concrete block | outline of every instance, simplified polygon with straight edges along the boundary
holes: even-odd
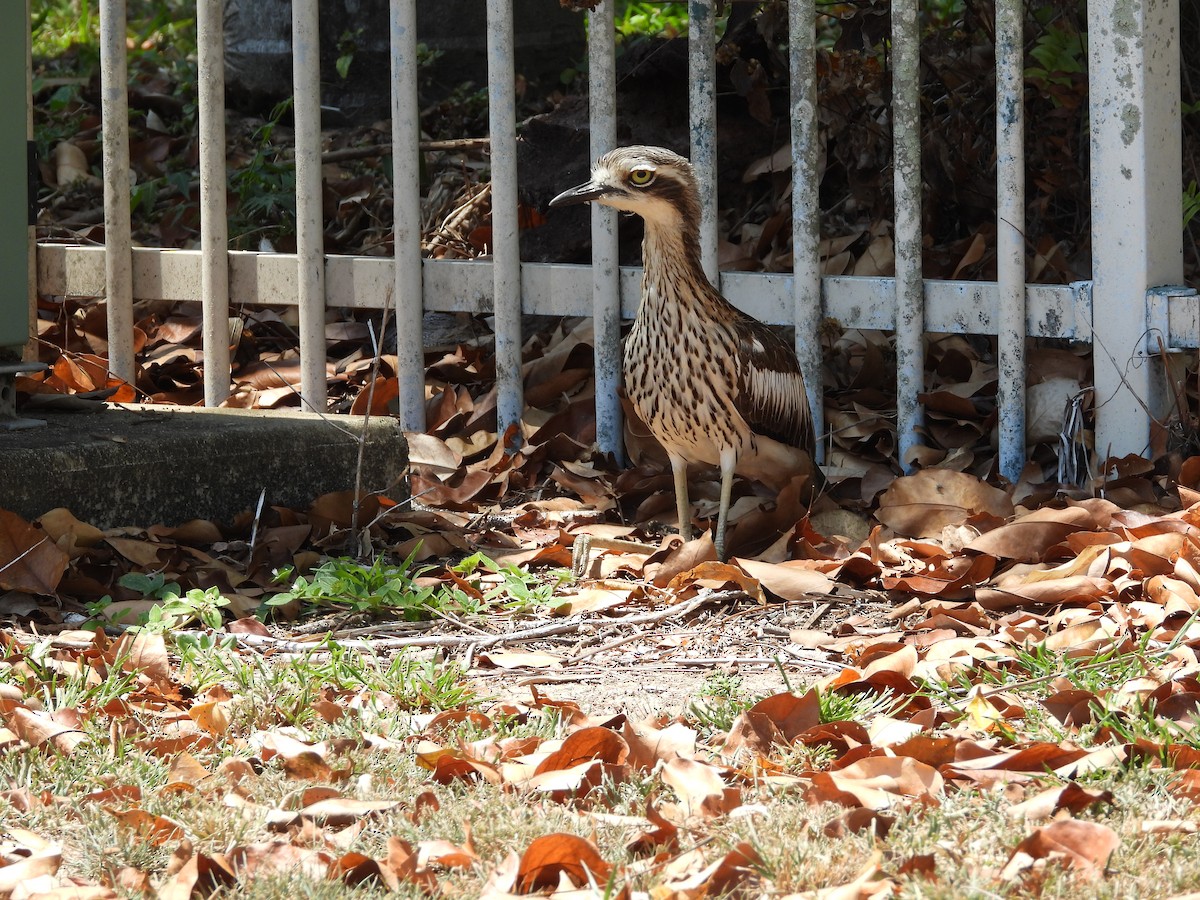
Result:
[[[30,520],[55,507],[67,507],[81,519],[98,527],[172,525],[197,517],[227,523],[244,510],[255,508],[262,490],[266,489],[266,504],[305,509],[317,495],[354,488],[359,436],[366,429],[362,490],[381,491],[395,500],[406,498],[407,442],[394,419],[382,417],[321,416],[293,411],[228,410],[104,404],[94,411],[35,411],[47,423],[46,427],[15,431],[0,430],[0,506]]]

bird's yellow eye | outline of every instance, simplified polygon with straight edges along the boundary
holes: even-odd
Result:
[[[646,167],[631,169],[629,179],[634,186],[643,187],[649,185],[654,179],[655,173],[654,169]]]

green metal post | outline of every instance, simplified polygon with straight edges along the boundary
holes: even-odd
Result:
[[[27,129],[29,110],[27,65],[30,28],[26,2],[0,3],[0,353],[16,360],[30,337],[29,293],[28,284],[30,265]]]

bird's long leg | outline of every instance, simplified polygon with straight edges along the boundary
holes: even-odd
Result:
[[[731,501],[732,484],[734,472],[737,461],[737,453],[731,449],[722,450],[720,461],[721,471],[721,487],[719,513],[714,544],[718,558],[722,562],[726,561],[725,544],[725,537],[729,506]]]
[[[690,505],[688,495],[687,472],[687,461],[683,458],[670,453],[669,457],[673,472],[677,505],[678,523],[678,531],[680,536],[685,542],[690,540]]]

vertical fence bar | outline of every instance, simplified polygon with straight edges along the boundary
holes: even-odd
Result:
[[[698,179],[701,204],[701,226],[700,241],[702,265],[710,280],[719,287],[718,254],[716,159],[715,49],[715,18],[713,0],[689,0],[689,109],[690,155]]]
[[[999,470],[1011,482],[1016,483],[1024,464],[1025,448],[1025,380],[1026,297],[1024,104],[1024,51],[1023,28],[1024,6],[1022,0],[997,0],[995,11],[997,154],[997,274],[999,297],[998,360]]]
[[[515,59],[511,0],[487,0],[489,125],[491,149],[493,270],[498,425],[501,435],[513,424],[519,427],[523,410],[523,392],[521,358],[521,278],[518,224],[515,100]]]
[[[105,263],[109,366],[113,375],[132,383],[135,377],[135,361],[133,337],[131,228],[128,129],[126,18],[126,0],[102,0],[100,7],[101,103],[103,128],[102,159],[104,182]]]
[[[299,331],[302,402],[308,410],[324,412],[326,397],[325,303],[320,115],[319,19],[317,0],[292,0],[292,21],[296,183],[296,203]]]
[[[197,11],[200,203],[201,207],[201,284],[205,406],[218,407],[229,395],[230,380],[228,242],[224,82],[223,0],[198,0]]]
[[[819,251],[820,227],[818,155],[819,140],[817,110],[816,42],[815,32],[816,0],[789,0],[790,112],[793,163],[792,204],[795,346],[804,377],[815,434],[817,461],[823,463],[825,458],[823,392],[819,331],[822,309]]]
[[[590,204],[592,221],[592,264],[595,367],[596,441],[601,452],[613,454],[620,464],[623,457],[622,432],[622,413],[618,396],[622,364],[620,331],[621,319],[619,285],[617,211],[600,204]],[[588,44],[590,151],[593,160],[616,146],[615,16],[613,3],[603,3],[589,13]]]
[[[27,256],[28,262],[27,287],[26,291],[28,304],[27,321],[28,326],[27,337],[22,356],[25,361],[34,361],[38,359],[37,320],[38,281],[37,260],[37,229],[32,221],[27,229]],[[31,149],[35,138],[33,112],[32,30],[25,27],[25,67],[26,75],[25,88],[26,140]],[[26,26],[31,21],[31,0],[25,0],[23,22]]]
[[[1147,288],[1182,283],[1182,199],[1178,0],[1088,0],[1089,97],[1091,132],[1091,180],[1094,372],[1097,404],[1096,450],[1100,458],[1147,452],[1150,439],[1149,411],[1158,406],[1152,369],[1161,364],[1142,359],[1147,323]]]
[[[393,297],[396,320],[399,395],[398,409],[401,428],[408,431],[422,431],[426,428],[423,341],[423,287],[421,254],[420,161],[420,130],[416,25],[417,0],[390,0],[391,40],[394,251],[395,280]]]
[[[895,227],[895,262],[898,436],[900,461],[907,472],[912,467],[907,455],[920,443],[918,431],[924,420],[918,397],[923,388],[924,355],[923,350],[924,312],[921,229],[919,50],[918,0],[894,0],[892,5],[893,77],[892,101]]]

